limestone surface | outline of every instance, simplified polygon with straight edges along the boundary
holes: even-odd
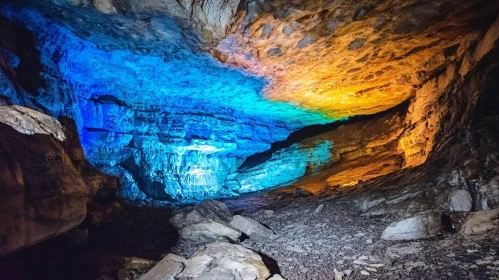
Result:
[[[421,215],[403,220],[394,222],[387,227],[382,233],[381,238],[388,240],[412,240],[433,237],[441,231],[441,214],[428,214],[426,215]]]

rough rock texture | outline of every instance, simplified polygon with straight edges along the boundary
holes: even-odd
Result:
[[[409,104],[408,112],[402,115],[402,125],[393,116],[393,126],[386,122],[391,115],[388,111],[385,118],[348,125],[338,128],[351,133],[357,131],[361,134],[354,139],[362,139],[361,135],[371,135],[368,131],[372,128],[372,144],[361,142],[357,147],[367,147],[361,150],[359,157],[353,148],[351,162],[347,156],[313,175],[306,177],[293,184],[291,191],[298,187],[317,193],[332,188],[351,186],[405,168],[410,168],[426,163],[422,168],[395,174],[391,177],[387,177],[395,189],[401,181],[405,185],[416,184],[419,178],[426,182],[434,180],[436,176],[427,176],[427,174],[444,173],[456,170],[460,182],[440,182],[458,189],[469,190],[470,194],[481,198],[473,201],[477,210],[487,205],[488,200],[495,206],[495,165],[496,137],[492,136],[497,126],[494,107],[497,101],[493,96],[497,88],[497,44],[499,37],[499,19],[495,18],[493,22],[485,28],[483,33],[460,45],[459,55],[454,60],[449,61],[447,67],[435,72],[435,77],[428,80],[416,91]],[[376,130],[384,121],[386,126],[382,131],[388,131],[378,142],[375,135],[381,135]],[[338,143],[357,143],[350,139],[349,141],[333,141],[336,151],[340,151]],[[481,191],[480,182],[491,182]],[[430,193],[426,193],[429,202],[434,199]],[[480,175],[485,170],[490,170],[490,175]],[[375,149],[365,149],[374,144],[379,147]],[[472,158],[470,163],[464,160]],[[331,135],[338,133],[332,130]],[[365,130],[361,130],[362,124]]]
[[[214,43],[219,41],[224,38],[227,32],[233,23],[235,14],[241,0],[225,0],[221,1],[205,0],[186,1],[158,0],[126,0],[122,1],[102,0],[43,0],[48,3],[52,2],[58,5],[69,7],[91,7],[103,14],[112,15],[127,13],[151,13],[165,15],[172,17],[187,25],[196,28],[207,42]]]
[[[427,215],[421,215],[403,220],[394,222],[387,227],[382,233],[381,238],[387,240],[411,240],[427,238],[433,237],[441,231],[441,214],[429,214]]]
[[[29,9],[19,10],[7,7],[1,12],[13,20],[19,21],[21,25],[15,24],[6,19],[5,36],[32,43],[23,49],[16,42],[4,48],[21,59],[20,67],[6,64],[5,83],[4,99],[9,103],[22,104],[57,116],[64,115],[76,119],[86,154],[90,162],[106,172],[121,177],[123,186],[122,195],[131,200],[190,200],[205,196],[213,196],[221,189],[228,174],[235,172],[247,156],[267,150],[273,142],[283,140],[293,131],[307,125],[332,121],[317,113],[308,112],[289,104],[273,102],[262,97],[260,93],[265,84],[264,79],[246,74],[239,70],[224,67],[206,54],[200,53],[187,31],[183,31],[170,20],[159,18],[140,28],[125,19],[110,20],[121,27],[105,24],[109,19],[101,16],[83,13],[77,16],[90,26],[85,26],[75,23],[75,31],[71,31],[60,23],[52,21]],[[25,61],[24,57],[31,57],[38,65],[38,72],[24,74],[22,65],[35,62]],[[30,83],[30,87],[14,77],[30,76],[41,84]],[[128,38],[122,30],[132,30],[137,39]],[[56,16],[69,11],[49,10]],[[12,34],[12,29],[23,31]]]
[[[166,279],[168,280],[173,279],[177,276],[182,272],[184,268],[184,264],[187,260],[183,258],[173,254],[169,254],[164,258],[144,275],[139,279],[146,280],[159,280]]]
[[[316,194],[329,188],[348,187],[401,169],[420,165],[449,142],[461,137],[471,146],[474,140],[466,136],[472,113],[483,91],[484,81],[494,66],[483,67],[493,56],[498,36],[497,2],[488,0],[459,1],[318,1],[110,1],[53,0],[27,4],[2,5],[2,35],[7,38],[1,47],[1,103],[21,104],[55,116],[67,116],[75,119],[89,161],[103,171],[122,178],[121,196],[136,203],[157,204],[239,194],[290,184],[304,175],[308,177],[300,182],[302,189]],[[293,133],[311,125],[326,124],[347,117],[377,113],[397,105],[396,109],[358,121],[353,118],[344,121],[344,126],[334,127],[293,140]],[[493,189],[468,189],[470,195],[483,197],[481,208],[490,208],[497,204]],[[249,72],[227,66],[241,66]]]
[[[119,270],[117,275],[119,280],[136,280],[140,279],[142,275],[146,274],[150,269],[156,265],[155,261],[133,257],[129,258],[126,258],[123,267]]]
[[[81,164],[74,152],[78,147],[68,148],[68,141],[62,142],[51,135],[43,135],[50,133],[65,140],[60,123],[50,117],[37,112],[32,115],[33,111],[25,108],[2,106],[0,110],[4,113],[0,116],[2,120],[0,126],[0,209],[0,218],[2,222],[0,229],[0,257],[76,227],[86,216],[86,204],[91,194],[97,190],[84,181],[81,171]],[[18,132],[22,131],[33,135],[25,135]],[[16,118],[12,118],[13,114],[18,114]],[[10,123],[13,127],[2,123]],[[44,120],[50,120],[47,124]],[[55,126],[57,130],[51,130]]]
[[[493,210],[474,212],[469,218],[463,225],[461,229],[460,233],[464,235],[477,235],[484,234],[491,231],[497,231],[499,228],[499,209],[493,209]]]
[[[247,235],[251,239],[256,241],[260,241],[262,242],[270,238],[273,233],[271,230],[264,226],[260,223],[250,218],[245,217],[240,215],[235,215],[230,222],[230,226],[242,232]]]
[[[273,82],[266,93],[271,99],[295,102],[305,107],[315,109],[336,117],[340,117],[379,112],[390,108],[415,95],[417,90],[439,70],[466,52],[469,45],[482,32],[475,27],[490,24],[497,16],[499,4],[490,0],[476,1],[375,1],[366,0],[362,1],[251,1],[238,22],[237,29],[216,47],[220,59],[226,63],[245,67],[251,71],[270,77]]]
[[[467,212],[471,211],[472,207],[472,199],[468,191],[464,190],[453,190],[449,195],[449,210],[455,212]]]
[[[13,105],[15,106],[0,106],[0,122],[1,122],[13,128],[23,134],[31,135],[34,134],[42,134],[51,135],[60,141],[64,141],[65,137],[62,125],[55,119],[49,116],[33,110],[23,107]]]
[[[241,246],[222,242],[214,242],[206,245],[185,262],[185,269],[177,276],[181,279],[183,278],[192,279],[214,279],[227,280],[231,279],[238,280],[265,280],[270,276],[270,272],[263,262],[261,257],[252,251]]]
[[[225,224],[214,221],[210,221],[208,222],[204,222],[188,225],[182,228],[179,233],[180,237],[185,240],[199,244],[204,244],[218,240],[228,239],[233,242],[238,241],[240,236],[241,236],[241,232]]]

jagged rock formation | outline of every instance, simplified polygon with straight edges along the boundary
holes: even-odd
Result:
[[[62,125],[56,120],[46,115],[18,106],[0,106],[0,156],[2,160],[0,166],[0,218],[2,222],[0,229],[0,257],[76,227],[86,216],[86,205],[89,199],[107,179],[84,166],[83,154],[80,147],[70,142],[75,140],[65,134]]]
[[[198,252],[188,259],[172,254],[167,255],[162,261],[141,278],[142,280],[165,279],[222,279],[247,280],[251,279],[260,280],[267,280],[271,274],[269,270],[263,262],[261,257],[256,253],[241,246],[224,242],[214,242],[202,247]]]
[[[329,170],[300,183],[318,191],[326,186],[347,186],[404,168],[422,164],[437,145],[440,125],[454,125],[452,120],[447,124],[442,121],[446,116],[467,116],[467,111],[454,112],[440,101],[491,51],[497,39],[497,3],[483,0],[442,2],[411,1],[311,2],[254,1],[250,3],[235,1],[72,1],[41,1],[23,9],[24,3],[2,6],[3,23],[12,28],[2,30],[8,39],[2,48],[2,96],[7,104],[20,104],[57,116],[68,116],[76,120],[86,154],[92,164],[106,172],[122,179],[122,196],[130,200],[152,204],[160,200],[188,202],[198,198],[245,193],[288,184],[303,176]],[[407,115],[404,110],[338,128],[333,131],[276,149],[272,144],[284,140],[294,132],[306,126],[333,122],[344,117],[381,112],[411,98]],[[248,158],[263,152],[267,158],[253,162]],[[222,65],[204,52],[209,49],[211,54],[226,64]],[[254,75],[225,65],[243,67]],[[52,18],[40,16],[42,11]],[[10,30],[20,31],[14,36]],[[37,83],[26,83],[27,78]]]
[[[266,93],[271,99],[293,101],[307,108],[315,109],[335,117],[340,117],[379,112],[392,107],[413,96],[418,87],[434,76],[433,72],[447,66],[448,61],[457,60],[468,47],[469,42],[480,35],[481,30],[475,29],[477,25],[487,26],[496,18],[499,5],[493,1],[365,1],[252,1],[237,25],[237,30],[220,43],[216,49],[221,60],[229,64],[240,65],[252,71],[270,77],[273,82]]]
[[[221,202],[213,200],[206,200],[195,206],[191,212],[183,211],[174,216],[171,220],[172,224],[176,227],[179,232],[179,237],[185,241],[196,244],[204,244],[219,240],[226,240],[232,242],[237,242],[243,237],[243,233],[251,239],[262,242],[269,238],[274,232],[257,221],[240,215],[233,215],[227,206]]]
[[[332,187],[351,186],[401,169],[414,167],[426,163],[427,167],[419,176],[423,176],[424,172],[431,172],[434,162],[441,162],[436,169],[446,173],[463,164],[462,159],[467,158],[475,146],[479,145],[481,153],[486,154],[491,163],[490,153],[496,150],[495,138],[489,135],[495,128],[495,114],[492,109],[483,110],[486,103],[495,104],[496,100],[490,95],[497,87],[495,80],[497,76],[497,43],[499,39],[499,18],[496,18],[484,31],[481,35],[462,42],[457,52],[457,59],[448,61],[446,68],[442,68],[416,91],[407,111],[399,111],[387,112],[385,117],[343,127],[343,134],[354,135],[347,143],[356,143],[354,139],[372,139],[373,144],[360,143],[350,148],[351,153],[340,154],[340,159],[313,176],[308,176],[294,185],[316,193]],[[467,170],[464,176],[476,176],[479,170]],[[477,191],[481,196],[490,197],[491,190]],[[331,132],[328,137],[334,137],[342,128]],[[481,147],[476,139],[487,138]],[[364,125],[368,130],[360,130],[358,125]],[[494,182],[486,185],[495,189]],[[415,179],[407,179],[407,185]],[[478,148],[474,149],[476,158]],[[375,128],[381,128],[382,134]],[[393,123],[386,122],[393,118]],[[489,198],[492,204],[495,199]],[[336,144],[340,141],[331,141]],[[484,163],[479,163],[474,168]]]
[[[172,60],[165,61],[160,55],[137,55],[129,51],[104,51],[99,46],[82,40],[64,28],[26,9],[19,16],[11,10],[3,10],[6,15],[24,21],[31,29],[36,30],[36,49],[30,56],[40,55],[43,76],[53,79],[47,82],[49,89],[40,89],[41,93],[34,99],[29,92],[18,93],[14,90],[5,91],[4,95],[9,102],[22,104],[43,110],[55,115],[66,115],[76,119],[86,154],[91,163],[107,172],[121,177],[124,186],[122,195],[130,199],[191,199],[215,194],[223,185],[227,174],[234,172],[247,156],[268,149],[273,142],[286,139],[290,132],[308,124],[328,122],[322,115],[307,112],[288,104],[271,103],[258,95],[264,83],[262,79],[245,75],[236,70],[223,67],[207,56],[189,49],[185,42],[179,43],[182,53],[171,53],[177,50],[164,49]],[[21,55],[24,50],[9,46],[10,53]],[[11,72],[20,72],[14,65],[7,65]],[[181,37],[180,31],[167,29]],[[51,95],[56,88],[59,96]]]

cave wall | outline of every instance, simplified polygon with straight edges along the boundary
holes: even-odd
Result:
[[[456,187],[463,188],[480,197],[475,200],[477,210],[489,209],[494,203],[483,202],[484,197],[495,202],[495,176],[489,177],[486,170],[490,170],[491,174],[495,174],[497,147],[494,136],[497,123],[495,109],[497,105],[497,87],[499,40],[499,18],[496,18],[482,30],[462,41],[454,59],[445,59],[443,52],[431,58],[428,63],[437,60],[445,60],[446,66],[433,73],[428,80],[417,89],[406,110],[387,112],[384,118],[389,120],[399,114],[399,120],[382,129],[383,118],[366,121],[364,125],[374,132],[359,129],[358,124],[351,124],[330,133],[329,138],[343,130],[342,135],[360,133],[353,139],[371,139],[380,145],[378,149],[382,153],[376,153],[366,147],[372,145],[366,141],[352,147],[353,154],[360,157],[341,156],[341,149],[337,147],[336,152],[340,153],[339,159],[317,174],[300,179],[284,192],[293,192],[296,186],[316,193],[353,186],[372,188],[378,192],[376,198],[382,199],[385,190],[382,186],[392,186],[393,193],[415,184],[416,192],[420,181],[430,186],[441,184],[433,181],[459,181],[463,183]],[[390,141],[383,142],[381,135],[389,135]],[[351,138],[341,143],[356,143]],[[393,131],[393,133],[381,134],[377,128],[385,132]]]
[[[2,222],[0,226],[0,257],[4,256],[76,227],[85,219],[87,212],[87,204],[96,192],[104,186],[116,188],[116,181],[112,178],[101,173],[89,166],[84,157],[74,122],[68,119],[63,120],[64,126],[56,120],[49,116],[20,106],[0,106],[0,181],[0,218]]]
[[[225,37],[211,52],[221,63],[208,54],[202,31],[193,16],[194,6],[201,5],[204,13],[216,5],[209,2],[171,3],[164,7],[155,6],[153,0],[140,6],[132,1],[54,1],[40,1],[29,6],[2,5],[2,35],[8,39],[2,42],[1,65],[2,103],[27,106],[56,117],[66,116],[75,120],[86,156],[95,167],[122,179],[121,196],[129,200],[151,204],[157,200],[182,201],[225,195],[234,195],[289,184],[303,176],[320,172],[309,186],[347,186],[404,168],[423,164],[447,131],[440,126],[450,117],[449,126],[463,125],[453,119],[468,115],[479,93],[470,97],[468,107],[458,106],[460,114],[454,114],[445,95],[450,86],[456,87],[497,42],[497,3],[492,3],[487,10],[479,7],[487,1],[473,1],[461,7],[462,1],[441,3],[372,3],[365,1],[357,3],[289,3],[258,1],[234,11],[235,2],[229,3],[216,37]],[[377,113],[410,98],[408,113],[399,111],[335,129],[331,134],[316,135],[278,150],[273,149],[272,143],[286,140],[292,133],[307,126],[334,122],[345,116]],[[263,152],[267,154],[266,161],[250,166],[245,164],[247,158]],[[351,48],[349,44],[361,35],[367,38],[362,46]],[[280,46],[280,54],[273,45],[286,41],[291,45]],[[410,12],[408,20],[395,15]],[[384,16],[383,25],[372,25]],[[227,65],[244,66],[248,72]]]
[[[26,53],[38,58],[39,72],[32,73],[31,78],[39,77],[45,84],[29,91],[15,79],[10,79],[12,86],[5,79],[6,89],[2,95],[8,103],[20,104],[43,111],[54,116],[67,116],[76,120],[86,156],[93,165],[110,174],[121,177],[123,182],[122,196],[130,200],[186,200],[214,196],[223,187],[226,177],[237,170],[247,156],[269,149],[273,142],[283,140],[293,131],[311,124],[321,124],[334,121],[320,114],[306,111],[287,103],[269,101],[259,94],[267,82],[263,78],[246,74],[237,69],[224,67],[216,60],[188,45],[188,40],[179,42],[176,48],[166,45],[161,54],[146,54],[129,49],[129,45],[103,46],[92,42],[101,35],[98,26],[84,41],[80,35],[30,9],[19,9],[7,6],[2,11],[8,24],[24,30],[23,36],[30,38],[31,49],[27,50],[6,46],[7,51],[21,61]],[[20,76],[24,75],[16,65],[6,63],[6,71]],[[166,26],[163,31],[176,34],[179,39],[186,35],[173,26]],[[13,36],[6,28],[3,32]]]

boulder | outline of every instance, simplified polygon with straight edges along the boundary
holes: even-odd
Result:
[[[48,238],[67,231],[75,227],[85,218],[87,201],[89,197],[89,191],[82,178],[81,174],[77,171],[61,140],[64,136],[57,121],[45,115],[39,118],[40,114],[28,115],[24,114],[29,110],[19,110],[17,106],[13,110],[0,106],[0,120],[0,168],[0,238],[2,246],[0,246],[0,256],[4,256],[24,247],[29,246]],[[13,114],[17,114],[18,118],[8,119]],[[51,122],[44,122],[48,118]],[[52,131],[53,126],[58,128]]]
[[[230,227],[226,224],[214,221],[205,222],[194,224],[189,225],[182,228],[179,233],[181,239],[195,243],[200,244],[216,241],[216,240],[227,239],[233,241],[238,241],[240,236],[241,236],[241,232]]]
[[[232,213],[228,207],[224,203],[214,200],[206,200],[197,205],[192,211],[188,213],[182,212],[176,215],[171,219],[171,223],[178,229],[180,229],[184,227],[192,224],[204,222],[215,221],[221,223],[229,223],[232,216]]]
[[[174,216],[171,220],[172,224],[179,230],[180,238],[198,244],[204,244],[218,240],[237,241],[241,235],[240,231],[233,228],[228,225],[232,216],[230,209],[223,203],[215,200],[210,200],[199,203],[190,213],[180,213]]]
[[[174,280],[176,276],[180,274],[184,268],[184,264],[187,260],[184,258],[173,254],[169,254],[160,261],[160,262],[139,279],[144,280]]]
[[[138,279],[143,275],[147,273],[156,263],[155,261],[134,257],[128,257],[130,258],[125,258],[125,262],[122,268],[117,272],[118,280],[134,280]]]
[[[219,201],[215,200],[206,200],[197,205],[194,209],[202,216],[209,220],[223,222],[229,222],[232,216],[231,210],[223,203]]]
[[[471,210],[472,206],[472,199],[470,193],[466,190],[454,190],[450,192],[449,197],[449,210],[453,212],[468,212]]]
[[[38,134],[51,135],[60,141],[64,141],[66,137],[64,132],[63,127],[59,121],[50,116],[22,106],[13,105],[11,106],[0,106],[0,122],[5,124],[11,127],[20,133],[30,135]]]
[[[461,235],[478,235],[487,233],[493,231],[497,231],[499,228],[499,209],[492,209],[494,210],[481,211],[473,213],[463,225],[460,231]]]
[[[432,237],[439,233],[442,227],[441,224],[441,214],[424,214],[391,223],[383,232],[381,238],[387,240],[410,240],[427,238]]]
[[[235,215],[230,222],[230,226],[248,235],[251,240],[260,241],[264,241],[270,237],[273,233],[272,231],[257,221],[240,215]]]
[[[224,242],[215,242],[206,245],[202,248],[184,263],[185,269],[178,276],[179,279],[189,279],[206,280],[210,279],[225,280],[264,280],[269,278],[270,272],[263,262],[261,257],[256,253],[239,245],[232,244]]]

